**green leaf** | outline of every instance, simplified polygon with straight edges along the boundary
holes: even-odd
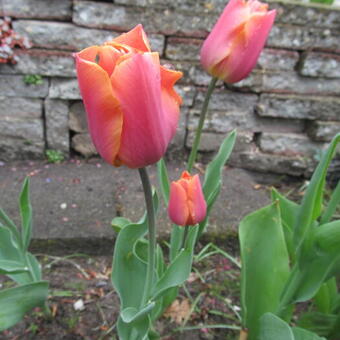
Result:
[[[14,274],[18,273],[27,272],[28,271],[28,267],[23,266],[22,263],[14,261],[8,260],[0,260],[0,274]]]
[[[21,244],[21,239],[20,234],[16,226],[12,220],[8,217],[4,211],[0,208],[0,222],[2,222],[3,226],[8,228],[11,232],[13,235],[13,237],[19,248]]]
[[[168,203],[170,188],[170,183],[166,166],[165,162],[163,158],[162,158],[158,161],[157,166],[158,180],[163,198],[167,206]]]
[[[151,325],[149,316],[147,314],[140,318],[139,318],[133,322],[127,323],[124,322],[120,316],[117,323],[117,329],[119,337],[120,340],[147,340],[147,335]]]
[[[31,254],[32,253],[27,252],[26,255],[27,262],[30,272],[31,273],[34,280],[35,281],[41,281],[42,278],[41,269],[40,263],[37,261],[36,257]]]
[[[132,223],[129,219],[122,217],[116,217],[111,221],[111,225],[113,229],[116,233],[118,233],[127,225],[132,224]]]
[[[239,228],[239,235],[241,251],[241,260],[242,264],[241,273],[241,300],[244,326],[249,329],[249,340],[257,339],[259,328],[259,320],[262,315],[267,312],[276,312],[279,305],[281,293],[289,275],[289,258],[282,228],[280,215],[277,201],[270,205],[258,210],[244,218],[241,222]]]
[[[188,278],[191,271],[192,260],[193,256],[190,249],[182,249],[172,263],[168,267],[164,273],[157,282],[153,292],[153,299],[157,299],[163,292],[170,288],[175,287],[183,283]]]
[[[14,325],[22,319],[24,315],[28,312],[33,308],[37,306],[42,306],[47,298],[48,292],[48,282],[43,281],[20,286],[0,291],[0,332]]]
[[[340,180],[333,192],[330,200],[327,207],[323,213],[320,222],[320,224],[324,224],[329,222],[331,219],[336,210],[336,209],[340,202]]]
[[[155,306],[155,302],[151,302],[153,303],[150,303],[143,308],[139,310],[133,307],[129,307],[124,309],[120,314],[120,316],[123,322],[126,323],[130,323],[135,321],[149,313]]]
[[[260,320],[260,333],[259,340],[295,340],[293,332],[288,324],[275,315],[271,313],[265,313]]]
[[[19,200],[19,204],[21,217],[22,221],[22,234],[23,246],[24,250],[27,250],[31,239],[32,229],[32,208],[30,203],[29,192],[29,177],[26,177],[22,189]]]
[[[317,309],[317,311],[327,314],[331,314],[335,306],[335,303],[339,295],[338,295],[336,279],[334,277],[329,280],[321,285],[320,289],[314,297],[314,303]]]
[[[316,334],[301,328],[295,327],[292,328],[295,339],[296,340],[327,340],[326,338],[320,337]]]
[[[301,315],[297,323],[297,326],[318,334],[322,336],[327,336],[332,330],[334,328],[337,317],[336,315],[317,312],[313,311],[314,312],[307,312]]]
[[[294,230],[294,236],[293,238],[296,249],[301,248],[300,257],[310,248],[311,238],[311,229],[315,220],[320,216],[322,208],[323,194],[327,171],[336,149],[337,144],[340,142],[340,134],[336,134],[326,152],[322,157],[319,164],[314,172],[305,194],[303,198]],[[308,259],[303,260],[299,259],[299,266],[304,266]]]
[[[209,164],[206,170],[204,181],[203,190],[206,201],[208,202],[211,198],[210,196],[215,194],[221,186],[221,180],[222,172],[223,168],[227,161],[231,153],[235,143],[236,137],[236,132],[234,129],[225,139],[222,144],[216,156]]]

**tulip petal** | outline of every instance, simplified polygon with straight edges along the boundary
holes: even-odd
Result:
[[[180,184],[176,182],[172,182],[170,188],[170,192],[168,209],[168,213],[171,220],[178,225],[185,226],[189,218],[189,208],[187,202],[187,195],[185,190]]]
[[[172,134],[172,128],[167,122],[167,114],[163,105],[161,92],[160,66],[158,53],[133,54],[130,58],[124,60],[117,65],[111,77],[111,81],[114,95],[120,101],[124,116],[124,120],[121,141],[121,145],[118,156],[122,163],[131,168],[139,168],[156,162],[162,157],[171,138]]]
[[[258,58],[263,48],[270,30],[274,21],[276,13],[274,10],[266,13],[260,12],[253,14],[244,27],[242,34],[235,38],[232,44],[232,53],[216,67],[216,73],[222,74],[226,70],[230,70],[230,73],[223,75],[224,80],[230,83],[235,83],[246,77],[252,70],[255,66]]]
[[[94,144],[99,153],[108,163],[115,164],[115,159],[119,150],[123,119],[122,113],[119,102],[113,95],[112,91],[111,82],[107,72],[94,62],[88,61],[80,57],[81,54],[77,54],[76,59],[77,73],[80,90],[84,103],[87,114],[89,129]],[[93,55],[95,49],[80,53],[86,57]]]
[[[250,15],[250,9],[244,0],[230,0],[211,32],[203,44],[201,51],[201,62],[204,68],[210,71],[212,66],[217,64],[229,55],[230,51],[230,42],[232,37],[240,31]]]
[[[190,183],[189,196],[192,203],[191,205],[190,214],[194,223],[195,224],[200,222],[205,218],[206,214],[206,210],[207,208],[206,203],[198,175],[194,175]]]
[[[149,52],[151,51],[149,42],[141,24],[140,24],[128,32],[122,34],[116,38],[114,38],[111,42],[107,42],[108,45],[112,42],[115,46],[115,44],[120,44],[128,46],[143,52]]]

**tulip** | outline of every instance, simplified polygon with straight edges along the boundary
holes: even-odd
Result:
[[[131,168],[140,168],[155,163],[163,156],[170,141],[175,133],[179,117],[179,107],[182,98],[172,89],[176,81],[181,78],[182,73],[161,66],[158,53],[151,52],[148,40],[140,24],[129,32],[99,46],[91,46],[75,54],[78,81],[87,114],[89,130],[96,149],[106,162],[116,166],[125,165]]]
[[[268,5],[255,0],[230,0],[211,32],[203,44],[200,55],[202,64],[205,70],[214,77],[221,79],[228,83],[235,83],[245,78],[255,66],[260,53],[263,48],[268,35],[274,22],[276,10],[268,11]]]
[[[170,193],[168,209],[168,213],[170,218],[175,224],[183,226],[194,225],[205,219],[207,208],[198,174],[193,176],[192,176],[185,170],[178,181],[172,181],[170,188]]]

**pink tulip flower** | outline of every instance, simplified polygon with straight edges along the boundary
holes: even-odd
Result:
[[[194,225],[204,220],[206,216],[207,205],[203,194],[201,184],[198,175],[191,176],[187,171],[184,171],[178,181],[174,181],[171,183],[168,210],[169,217],[175,224],[183,226]]]
[[[200,54],[202,64],[205,70],[214,77],[216,77],[228,83],[235,83],[245,78],[255,66],[275,19],[276,14],[276,10],[268,11],[268,5],[255,0],[230,0],[211,32],[204,42]]]
[[[87,115],[89,131],[96,149],[106,162],[116,166],[125,165],[131,168],[140,168],[155,163],[163,156],[170,141],[175,133],[179,117],[179,106],[181,102],[181,98],[175,91],[173,87],[177,80],[181,78],[182,73],[168,69],[160,65],[159,54],[151,52],[148,40],[142,26],[138,25],[132,30],[100,46],[92,46],[75,54],[78,80]]]

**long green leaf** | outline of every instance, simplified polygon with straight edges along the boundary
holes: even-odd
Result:
[[[324,224],[330,222],[330,221],[338,206],[340,202],[340,180],[333,192],[330,200],[326,209],[322,215],[320,222],[320,224]]]
[[[297,326],[318,334],[321,336],[328,336],[331,332],[335,325],[337,319],[337,315],[322,313],[313,311],[311,312],[307,312],[301,315],[298,320]]]
[[[302,252],[299,253],[300,257],[306,252],[307,252],[311,245],[311,238],[312,236],[310,231],[313,225],[313,222],[320,216],[322,208],[323,193],[327,171],[336,149],[337,144],[340,142],[340,134],[337,134],[333,139],[325,154],[322,157],[319,164],[314,172],[305,194],[303,198],[294,230],[294,236],[293,238],[296,249],[301,248]],[[304,266],[308,259],[303,260],[299,259],[299,266]],[[303,243],[305,247],[302,247]]]
[[[15,240],[19,248],[21,245],[21,239],[20,234],[16,226],[12,220],[8,217],[4,211],[0,208],[0,222],[2,222],[3,226],[7,228],[12,232],[14,240]]]
[[[129,307],[123,310],[120,314],[121,317],[123,322],[126,323],[130,323],[135,321],[149,313],[155,306],[155,302],[151,302],[143,308],[139,310],[133,307]]]
[[[295,339],[296,340],[327,340],[326,338],[320,337],[316,334],[304,329],[296,327],[294,327],[292,328]]]
[[[14,325],[22,319],[24,315],[28,312],[33,308],[37,306],[42,306],[47,298],[48,292],[48,282],[42,281],[0,291],[0,332]]]
[[[25,250],[27,250],[31,239],[32,229],[32,208],[30,203],[29,192],[29,177],[26,177],[22,189],[19,200],[19,204],[21,217],[22,221],[22,236],[23,246]]]
[[[260,320],[260,325],[259,340],[295,340],[293,332],[287,323],[282,320],[275,315],[271,313],[265,313]]]
[[[289,258],[285,242],[278,205],[279,203],[275,202],[270,205],[263,208],[245,217],[241,222],[239,228],[239,235],[241,250],[241,260],[242,264],[241,275],[241,296],[242,310],[244,326],[249,329],[249,340],[257,339],[259,328],[259,320],[262,315],[267,312],[276,312],[279,306],[280,296],[286,281],[289,275]]]
[[[165,162],[163,158],[162,158],[158,161],[157,165],[158,179],[162,195],[166,205],[168,204],[170,188],[169,179],[167,170]]]
[[[19,273],[26,272],[28,271],[28,267],[23,266],[22,263],[14,261],[8,260],[0,260],[0,274],[15,274]]]
[[[117,323],[117,329],[119,337],[120,340],[148,340],[147,336],[151,325],[150,320],[150,318],[148,314],[147,314],[142,317],[134,321],[129,323],[125,323],[120,316]]]

